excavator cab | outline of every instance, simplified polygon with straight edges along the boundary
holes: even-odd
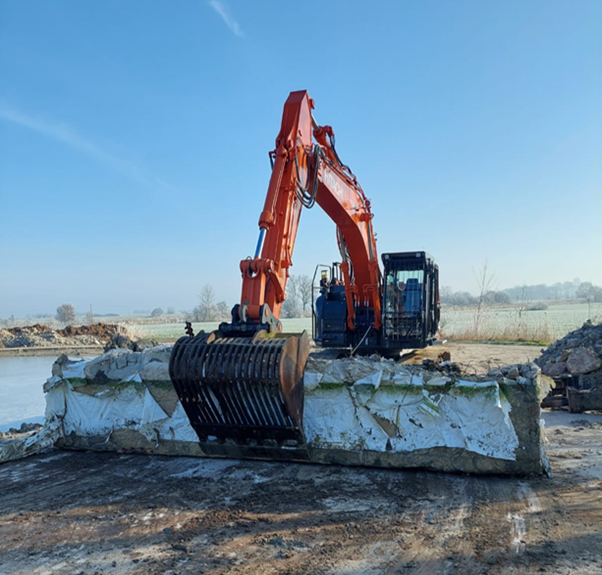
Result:
[[[440,316],[440,310],[438,282],[438,267],[430,256],[424,252],[384,253],[382,257],[384,272],[383,299],[382,311],[383,315],[383,330],[382,335],[383,347],[390,349],[422,348],[432,343],[437,336]]]
[[[319,287],[320,295],[315,299],[313,319],[313,337],[322,347],[353,348],[355,352],[365,354],[378,353],[389,356],[394,356],[403,349],[427,347],[437,338],[440,313],[438,282],[438,268],[431,256],[423,252],[383,253],[383,260],[382,328],[380,332],[371,328],[374,322],[374,310],[369,307],[362,309],[356,306],[355,329],[350,329],[347,314],[346,290],[339,277],[337,263],[330,270],[330,280],[326,271],[322,273]]]

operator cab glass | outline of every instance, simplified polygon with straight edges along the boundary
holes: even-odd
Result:
[[[424,270],[406,270],[392,269],[387,273],[386,282],[385,310],[393,311],[400,314],[407,313],[416,313],[420,312],[421,306],[421,296],[422,286],[424,282]]]
[[[383,320],[384,340],[392,347],[398,345],[405,348],[414,347],[424,347],[434,336],[438,328],[438,300],[437,269],[430,256],[424,252],[404,252],[398,253],[383,254],[384,275],[383,304]]]

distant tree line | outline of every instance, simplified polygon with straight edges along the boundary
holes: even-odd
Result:
[[[161,317],[162,316],[166,314],[169,315],[173,315],[177,312],[173,306],[168,306],[166,312],[160,307],[154,308],[150,313],[150,317],[155,318]],[[147,315],[147,311],[143,313],[139,315]]]
[[[450,287],[444,286],[440,289],[441,303],[453,306],[469,306],[476,305],[479,301],[479,296],[474,296],[468,292],[454,292]],[[503,291],[497,291],[492,290],[484,292],[481,302],[482,301],[483,304],[490,305],[496,304],[498,305],[511,304],[511,299],[509,295]]]
[[[502,305],[518,302],[549,301],[579,301],[589,303],[602,303],[602,287],[594,285],[590,282],[582,282],[577,279],[572,282],[559,282],[550,286],[545,284],[524,285],[497,291],[487,291],[483,296],[483,302],[489,305],[495,304]],[[441,290],[441,303],[453,306],[471,306],[476,304],[479,298],[465,291],[455,292],[449,286],[443,286]]]
[[[296,318],[311,315],[312,289],[312,278],[306,275],[291,275],[287,281],[286,292],[286,299],[282,307],[281,318]],[[231,307],[224,301],[216,301],[215,291],[210,284],[204,284],[198,297],[199,303],[192,311],[187,314],[187,320],[195,322],[229,321],[231,317]],[[155,314],[156,309],[151,313]]]
[[[513,301],[540,300],[572,300],[593,301],[602,296],[602,288],[594,285],[590,282],[582,282],[578,279],[571,281],[559,282],[549,286],[545,284],[527,285],[517,286],[504,290],[510,296]]]
[[[590,282],[581,282],[578,278],[571,282],[559,282],[549,286],[545,284],[529,285],[517,286],[504,290],[510,297],[512,301],[534,301],[532,300],[547,301],[561,300],[570,301],[597,302],[602,302],[602,287],[594,285]]]

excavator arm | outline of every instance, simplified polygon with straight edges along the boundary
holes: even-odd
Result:
[[[316,203],[323,209],[337,226],[337,236],[342,257],[341,269],[345,283],[348,329],[355,330],[355,308],[369,307],[374,310],[374,329],[379,330],[381,326],[380,302],[381,280],[369,201],[351,171],[339,159],[334,143],[334,132],[330,126],[317,126],[312,116],[313,101],[305,90],[291,93],[285,104],[280,132],[276,140],[276,149],[269,154],[273,161],[273,169],[263,210],[259,219],[259,239],[253,259],[241,260],[240,267],[243,280],[240,306],[236,306],[233,315],[233,329],[237,331],[241,323],[247,328],[254,325],[274,331],[281,328],[278,320],[284,299],[302,207],[311,207]]]

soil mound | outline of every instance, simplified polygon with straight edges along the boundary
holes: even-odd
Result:
[[[108,341],[111,337],[117,335],[120,331],[119,325],[99,323],[98,324],[88,325],[83,325],[79,327],[72,326],[68,326],[61,330],[57,330],[57,333],[65,337],[84,336],[93,336],[99,339]]]
[[[139,352],[159,345],[157,341],[150,339],[144,339],[132,340],[128,335],[119,333],[111,336],[104,348],[105,352],[115,349],[129,349],[135,352]]]
[[[60,330],[54,330],[47,325],[37,324],[30,326],[18,327],[6,329],[0,329],[0,347],[10,348],[25,347],[49,347],[72,346],[100,346],[105,344],[122,331],[118,325],[98,323],[94,325],[70,326]]]
[[[44,324],[35,324],[31,326],[19,327],[10,328],[5,330],[13,334],[18,334],[25,330],[29,332],[39,332],[52,331],[52,328]]]

